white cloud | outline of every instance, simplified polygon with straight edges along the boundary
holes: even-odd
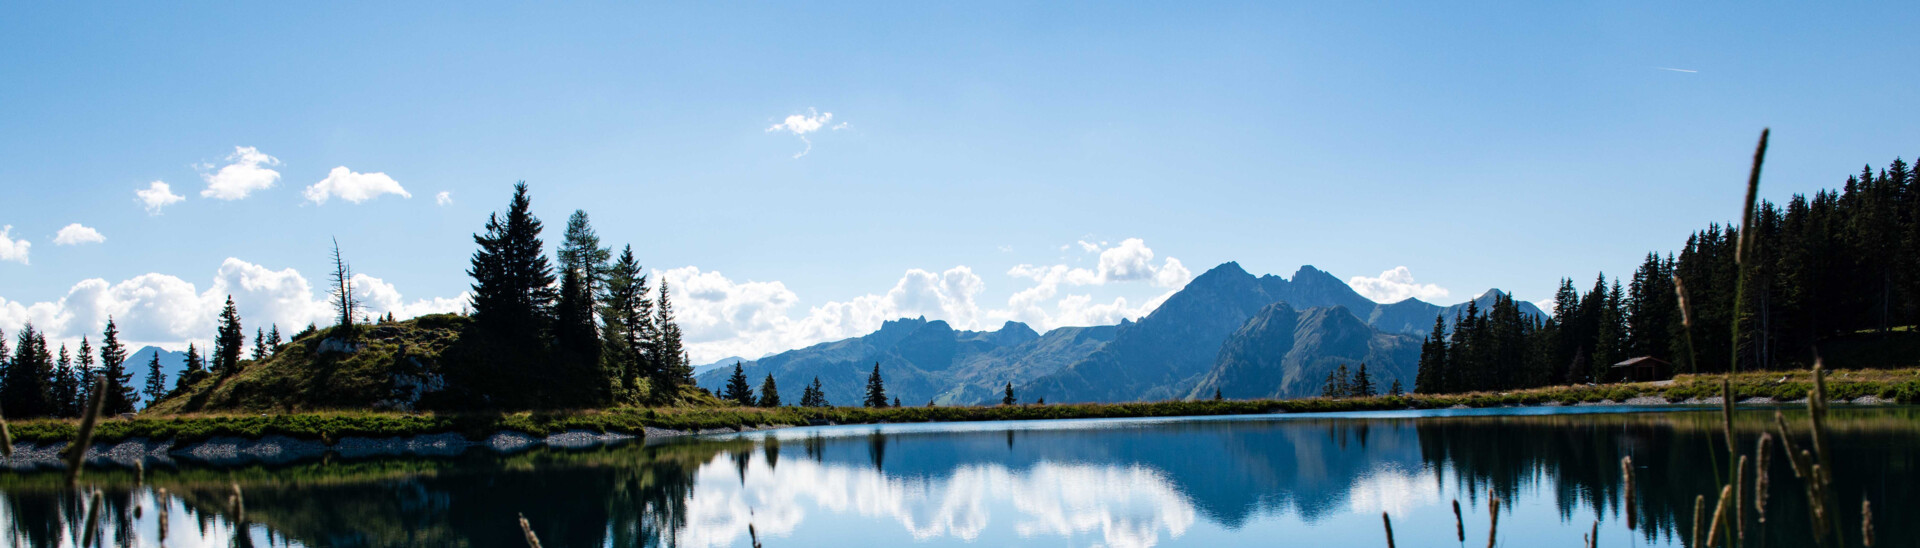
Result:
[[[12,240],[9,236],[12,225],[0,226],[0,261],[11,261],[29,265],[29,254],[31,243],[23,238],[19,240]]]
[[[280,177],[280,173],[267,167],[280,165],[281,161],[252,147],[236,147],[235,152],[227,157],[228,164],[211,173],[204,173],[212,165],[202,165],[202,178],[209,184],[200,194],[205,197],[227,200],[243,199],[253,192],[271,187]]]
[[[673,288],[677,314],[695,363],[703,363],[729,356],[754,357],[874,332],[886,321],[921,316],[950,323],[953,328],[967,330],[997,329],[1005,321],[1021,321],[1042,332],[1061,326],[1108,325],[1147,315],[1191,278],[1191,274],[1177,259],[1169,258],[1155,266],[1153,252],[1139,239],[1130,239],[1102,252],[1099,269],[1072,268],[1066,265],[1037,266],[1020,264],[1007,272],[1009,276],[1034,282],[1010,297],[1005,308],[984,307],[979,301],[987,283],[970,268],[960,265],[941,272],[908,269],[890,289],[801,309],[801,298],[779,281],[734,281],[720,273],[689,266],[660,272]],[[1140,280],[1169,290],[1145,301],[1120,297],[1098,302],[1091,294],[1064,292],[1061,286],[1094,286]]]
[[[1355,291],[1373,301],[1383,303],[1394,303],[1410,298],[1416,298],[1429,302],[1449,296],[1449,291],[1434,284],[1417,284],[1407,266],[1399,266],[1383,272],[1377,277],[1357,276],[1349,279],[1348,283]]]
[[[797,159],[804,156],[811,151],[811,143],[806,134],[814,133],[827,126],[833,118],[832,112],[820,113],[809,107],[809,114],[805,115],[798,114],[790,115],[781,122],[773,125],[764,131],[769,132],[788,132],[800,138],[807,146],[804,150],[793,156]],[[843,122],[836,125],[831,126],[830,130],[846,129],[848,124]]]
[[[1077,245],[1082,248],[1083,251],[1090,253],[1096,252],[1100,250],[1100,244],[1089,242],[1084,240],[1076,241]],[[1063,245],[1063,250],[1066,248]]]
[[[59,230],[54,240],[55,245],[76,245],[90,243],[100,243],[105,241],[105,237],[94,228],[84,226],[78,223],[72,223]]]
[[[184,196],[172,193],[168,184],[161,181],[152,181],[146,189],[136,191],[137,198],[145,207],[150,215],[160,215],[163,207],[186,200]]]
[[[141,344],[156,344],[172,348],[182,347],[188,342],[205,343],[213,338],[216,318],[229,294],[233,298],[247,327],[278,325],[284,334],[300,330],[307,324],[331,325],[333,314],[325,287],[316,287],[292,268],[275,270],[234,258],[224,260],[204,292],[179,277],[151,272],[116,283],[97,278],[79,281],[60,299],[48,302],[23,303],[0,298],[0,330],[15,331],[29,321],[53,339],[73,339],[99,333],[111,315],[127,340]],[[364,273],[355,276],[355,292],[366,306],[365,315],[376,316],[392,312],[396,317],[407,318],[429,313],[461,311],[468,299],[464,293],[452,298],[433,298],[406,302],[392,285]]]
[[[450,191],[440,191],[435,196],[436,205],[443,206],[451,204],[453,200],[452,200]]]
[[[325,179],[307,187],[302,194],[309,201],[316,204],[325,204],[330,197],[338,197],[349,202],[358,204],[385,194],[395,194],[409,199],[412,195],[395,180],[382,172],[366,173],[353,172],[343,165],[332,169]]]

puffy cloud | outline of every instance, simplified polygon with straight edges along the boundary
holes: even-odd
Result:
[[[29,265],[29,254],[31,243],[23,238],[19,240],[11,240],[9,235],[12,225],[0,226],[0,261],[11,261]]]
[[[806,148],[801,152],[793,156],[797,159],[804,156],[811,151],[811,142],[808,138],[807,134],[816,132],[829,124],[834,116],[831,112],[821,113],[809,107],[809,114],[804,115],[798,114],[790,115],[781,122],[773,125],[764,131],[769,132],[788,132],[799,138],[806,144]],[[830,130],[840,130],[848,127],[847,123],[844,122],[831,126]]]
[[[1449,296],[1449,291],[1434,284],[1417,284],[1407,266],[1399,266],[1383,272],[1377,277],[1357,276],[1349,279],[1348,283],[1355,291],[1373,301],[1383,303],[1394,303],[1410,298],[1417,298],[1429,302]]]
[[[436,205],[444,206],[452,203],[452,200],[450,191],[440,191],[435,196]]]
[[[72,223],[62,228],[56,235],[54,241],[55,245],[76,245],[90,243],[100,243],[105,241],[105,237],[94,228],[84,226],[78,223]]]
[[[146,189],[136,191],[137,198],[145,207],[150,215],[160,215],[163,207],[186,200],[184,196],[172,193],[168,184],[161,181],[152,181]]]
[[[938,273],[917,269],[908,270],[894,286],[883,294],[868,294],[845,301],[833,301],[809,309],[804,316],[795,318],[791,313],[801,299],[781,282],[735,281],[719,273],[690,266],[660,272],[672,289],[678,319],[695,363],[736,355],[751,357],[871,333],[887,320],[923,316],[935,320],[946,320],[957,329],[979,329],[984,313],[974,298],[985,289],[984,281],[963,265]]]
[[[84,335],[97,335],[111,316],[127,341],[135,343],[179,347],[190,341],[207,342],[213,337],[217,316],[230,294],[247,326],[279,325],[284,333],[294,331],[309,323],[330,324],[334,315],[325,287],[315,288],[302,274],[290,268],[276,270],[230,257],[220,265],[207,289],[201,292],[194,284],[172,275],[149,273],[116,283],[97,278],[78,281],[63,298],[50,302],[24,303],[0,298],[0,329],[14,331],[29,321],[55,339],[76,339]],[[392,285],[366,274],[354,275],[355,295],[365,304],[367,316],[391,313],[402,319],[429,313],[461,311],[467,301],[465,293],[455,297],[405,301]]]
[[[384,173],[356,173],[343,166],[332,168],[325,179],[305,188],[303,195],[307,200],[316,204],[325,204],[330,197],[338,197],[349,202],[358,204],[385,194],[395,194],[407,199],[412,196],[397,181]]]
[[[212,169],[212,165],[202,165],[202,177],[209,186],[201,192],[201,196],[225,200],[235,200],[244,198],[255,191],[271,187],[280,177],[280,173],[267,167],[280,165],[280,160],[261,152],[256,147],[236,147],[235,152],[227,157],[228,164],[208,174],[203,170]]]

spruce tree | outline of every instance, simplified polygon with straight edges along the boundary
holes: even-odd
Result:
[[[527,184],[516,183],[506,216],[491,214],[485,226],[485,233],[473,235],[479,248],[472,256],[468,273],[474,280],[471,288],[474,323],[495,336],[509,336],[515,342],[536,342],[551,322],[553,305],[558,297],[554,288],[555,277],[540,238],[542,223],[532,214]]]
[[[1393,396],[1400,396],[1404,395],[1404,391],[1400,379],[1397,377],[1393,379],[1388,392],[1388,395]]]
[[[165,377],[159,357],[159,353],[155,351],[148,365],[148,374],[144,393],[147,399],[148,408],[156,404],[168,394]]]
[[[1221,389],[1217,386],[1215,392],[1213,396],[1213,401],[1222,401],[1223,397]]]
[[[185,356],[183,370],[176,380],[175,393],[182,392],[200,381],[206,375],[202,358],[194,344],[190,343]]]
[[[0,383],[0,408],[6,417],[25,418],[52,416],[59,411],[52,399],[51,380],[54,367],[53,359],[46,346],[44,336],[29,323],[24,326],[18,334],[13,356],[4,371],[4,383]]]
[[[79,349],[75,369],[66,381],[73,389],[68,400],[59,403],[66,409],[66,416],[78,417],[84,414],[85,401],[91,389],[91,380],[94,376],[96,363],[94,350],[88,338],[84,334]]]
[[[264,361],[269,354],[268,341],[264,329],[256,327],[255,343],[251,355],[251,359],[256,362]]]
[[[66,346],[61,344],[60,353],[51,377],[50,405],[53,409],[52,414],[56,416],[70,417],[75,416],[72,404],[76,399],[79,392],[79,372]]]
[[[277,355],[283,342],[281,333],[278,331],[277,323],[271,325],[270,329],[267,336],[267,347],[271,355]]]
[[[1377,394],[1373,382],[1367,370],[1367,364],[1361,363],[1349,386],[1349,391],[1348,395],[1354,397],[1369,397]]]
[[[600,240],[591,225],[587,213],[583,210],[575,210],[569,218],[562,242],[557,251],[558,266],[564,271],[571,270],[582,273],[584,285],[589,295],[601,293],[611,257],[611,249],[601,247]]]
[[[235,304],[230,295],[226,299],[225,306],[220,316],[212,360],[214,371],[222,377],[230,376],[238,371],[240,358],[245,341],[243,330]]]
[[[686,361],[681,332],[676,322],[671,302],[669,284],[663,279],[660,286],[656,309],[655,326],[658,332],[657,340],[653,345],[656,361],[652,384],[658,401],[666,402],[676,397],[680,388],[692,384],[690,364]]]
[[[601,333],[606,348],[603,352],[603,358],[611,375],[621,381],[621,388],[630,393],[639,388],[639,378],[653,378],[655,358],[651,348],[659,335],[654,328],[654,307],[650,297],[646,274],[633,255],[632,245],[624,247],[616,262],[606,271],[604,287],[600,296],[602,326]]]
[[[105,390],[102,405],[103,414],[110,416],[133,412],[138,399],[136,387],[131,386],[131,372],[126,370],[124,363],[128,353],[119,339],[119,331],[111,316],[103,332],[103,342],[100,350],[101,358],[101,372],[107,383],[94,389]]]
[[[736,362],[734,370],[721,395],[723,399],[740,406],[753,406],[755,402],[754,395],[746,377],[741,363]]]
[[[774,377],[769,373],[765,378],[760,389],[760,397],[758,403],[758,407],[769,408],[774,408],[782,406],[781,400]]]
[[[1323,384],[1322,397],[1340,398],[1349,397],[1352,393],[1350,376],[1346,365],[1342,364],[1330,372]]]
[[[883,381],[880,371],[879,363],[876,362],[867,382],[866,397],[863,403],[867,408],[885,408],[888,404]]]
[[[1014,405],[1016,401],[1012,385],[1009,381],[1005,386],[1002,402],[1003,405]]]
[[[557,314],[554,332],[556,359],[562,367],[552,373],[553,381],[573,402],[604,405],[611,393],[607,382],[611,377],[603,376],[600,365],[602,344],[594,324],[593,311],[595,300],[588,289],[585,272],[567,269],[562,275],[561,296],[556,309]]]
[[[802,399],[800,405],[804,407],[825,407],[829,406],[825,398],[819,377],[815,377],[811,384],[807,385],[803,392]]]
[[[1446,325],[1444,315],[1436,315],[1435,324],[1423,342],[1416,373],[1415,392],[1426,394],[1436,394],[1448,392],[1447,380],[1449,376],[1447,360]]]
[[[892,407],[897,408],[901,407],[901,401],[898,396],[894,396],[892,403]]]

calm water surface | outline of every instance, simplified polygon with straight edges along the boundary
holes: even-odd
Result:
[[[1502,546],[1578,546],[1597,519],[1602,546],[1685,546],[1695,495],[1717,493],[1714,474],[1726,466],[1717,412],[1613,408],[1539,408],[1155,419],[818,427],[573,451],[543,450],[505,456],[476,452],[458,458],[343,460],[232,468],[178,467],[148,470],[146,485],[136,485],[131,471],[90,472],[105,494],[102,528],[109,546],[159,546],[160,508],[165,507],[168,546],[524,546],[515,516],[525,514],[546,546],[749,546],[749,525],[767,548],[839,546],[1206,546],[1385,546],[1380,513],[1392,516],[1399,546],[1458,546],[1451,502],[1463,506],[1467,546],[1487,545],[1490,495],[1502,499],[1497,543]],[[1837,480],[1850,541],[1858,543],[1858,502],[1864,496],[1875,503],[1880,546],[1918,546],[1920,503],[1920,411],[1913,408],[1836,409],[1832,418]],[[0,507],[7,543],[23,546],[72,546],[86,514],[81,499],[59,487],[58,474],[0,472]],[[1799,482],[1777,457],[1767,531],[1752,523],[1747,546],[1808,545],[1807,509]],[[1638,465],[1640,529],[1625,528],[1618,458],[1629,454]],[[1772,410],[1753,410],[1740,415],[1740,445],[1748,453],[1762,428],[1771,429]],[[234,483],[244,492],[244,519],[227,502]],[[1791,424],[1802,429],[1805,416],[1787,411]]]

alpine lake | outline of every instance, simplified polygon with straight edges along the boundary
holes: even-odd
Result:
[[[541,448],[506,455],[478,449],[453,457],[328,458],[302,462],[215,467],[181,463],[149,466],[141,478],[132,469],[89,469],[84,479],[104,495],[95,519],[103,546],[528,546],[519,523],[522,515],[545,547],[630,546],[749,547],[960,546],[1124,547],[1388,546],[1381,513],[1390,517],[1397,546],[1485,546],[1556,546],[1582,546],[1597,529],[1597,546],[1691,546],[1696,496],[1705,495],[1709,515],[1729,467],[1719,408],[1596,406],[1255,415],[1215,417],[823,426],[641,441],[577,450]],[[1835,405],[1827,419],[1840,529],[1858,546],[1862,497],[1873,503],[1878,547],[1920,545],[1920,407]],[[0,520],[7,546],[80,546],[92,503],[66,487],[59,471],[0,472]],[[1810,510],[1803,484],[1782,454],[1772,458],[1765,524],[1748,502],[1744,546],[1812,546]],[[1798,446],[1810,443],[1804,406],[1742,408],[1736,417],[1737,444],[1748,455],[1764,431],[1779,436],[1773,414],[1782,412]],[[1621,457],[1634,462],[1636,524],[1627,526]]]

